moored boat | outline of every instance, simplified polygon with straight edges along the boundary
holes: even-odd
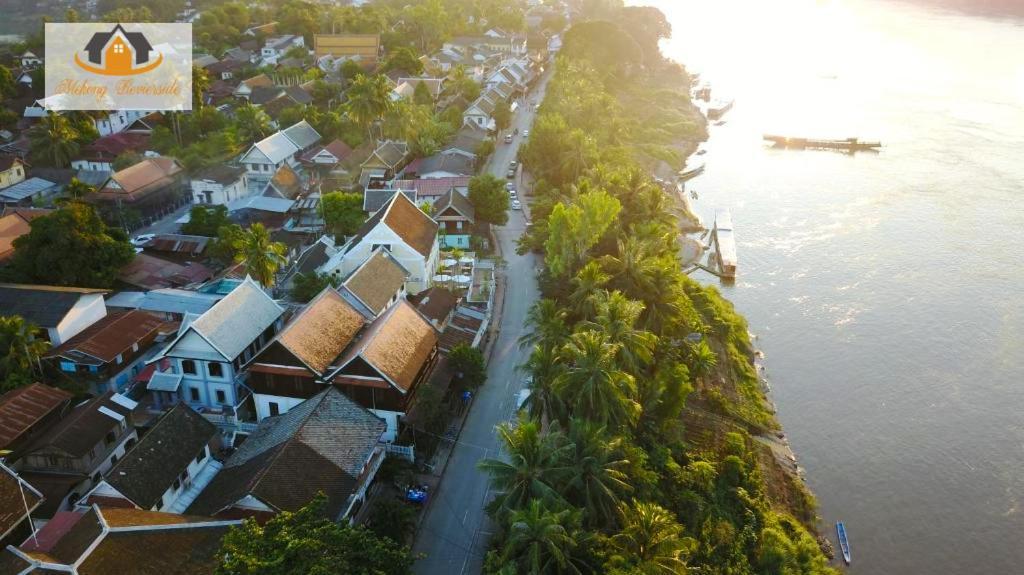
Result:
[[[705,169],[705,163],[699,163],[695,165],[687,165],[683,170],[678,173],[679,180],[685,182],[703,173]]]
[[[719,120],[734,106],[734,100],[723,101],[717,100],[712,102],[711,102],[707,109],[706,115],[709,120]]]
[[[730,211],[722,210],[716,214],[712,235],[716,249],[716,255],[720,277],[735,278],[737,268],[737,254]]]
[[[881,142],[860,141],[857,137],[842,139],[821,139],[797,137],[790,137],[777,135],[765,134],[762,139],[772,142],[776,147],[800,149],[835,149],[847,151],[874,150],[881,147]]]
[[[850,548],[844,523],[841,521],[837,521],[836,525],[837,537],[843,557],[845,563],[849,565],[851,562]]]

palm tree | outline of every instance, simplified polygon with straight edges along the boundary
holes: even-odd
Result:
[[[609,526],[614,522],[620,494],[632,491],[625,469],[629,462],[620,457],[622,442],[621,438],[608,438],[603,428],[585,420],[576,418],[570,423],[567,438],[573,447],[569,460],[572,471],[566,492],[571,503],[588,511],[588,517],[595,526]]]
[[[13,385],[23,382],[37,373],[41,375],[40,357],[51,347],[47,341],[37,337],[41,330],[38,326],[18,316],[0,316],[0,350],[6,350],[0,358],[0,380],[9,385]],[[5,384],[0,384],[0,388],[6,388]]]
[[[580,567],[573,559],[573,552],[578,546],[576,534],[576,513],[570,510],[554,511],[548,510],[541,500],[532,500],[526,508],[512,513],[506,539],[500,556],[505,565],[514,564],[517,572],[538,575],[568,573],[575,574],[582,574]]]
[[[593,296],[597,291],[605,286],[611,277],[603,271],[598,261],[590,261],[583,267],[571,281],[573,289],[568,298],[569,304],[578,317],[587,318],[592,318],[595,312]]]
[[[691,372],[698,381],[709,375],[717,364],[717,356],[704,339],[690,347],[690,356],[689,367]]]
[[[605,334],[593,331],[582,331],[572,335],[567,343],[559,351],[558,358],[564,365],[564,370],[554,381],[555,390],[565,404],[571,407],[574,414],[611,427],[617,427],[636,421],[639,407],[635,400],[635,387],[634,378],[620,369],[616,360],[620,346],[610,342]]]
[[[66,204],[70,202],[82,201],[85,197],[95,191],[95,187],[81,181],[76,178],[72,178],[68,185],[65,188],[63,196],[54,201],[58,204]]]
[[[687,299],[683,297],[677,265],[666,258],[658,258],[648,264],[645,281],[648,288],[639,299],[643,302],[645,307],[640,319],[641,327],[653,333],[662,335],[675,326],[688,320],[687,310],[693,315],[696,313]]]
[[[193,110],[198,110],[204,106],[204,101],[203,97],[204,93],[208,91],[211,83],[210,78],[205,69],[193,65],[192,70],[192,88]]]
[[[611,538],[612,546],[622,558],[634,564],[640,573],[655,575],[672,575],[686,573],[687,569],[684,555],[695,549],[696,543],[692,538],[682,536],[683,527],[679,525],[668,511],[653,503],[634,501],[633,505],[620,504],[619,511],[622,530]]]
[[[554,382],[562,368],[557,361],[555,348],[536,346],[528,360],[522,367],[530,372],[532,379],[528,388],[531,394],[526,398],[525,407],[530,417],[539,422],[544,429],[550,422],[562,420],[565,416],[565,408],[559,396],[554,389]]]
[[[506,423],[498,426],[498,432],[508,459],[484,459],[478,463],[478,469],[490,475],[492,485],[499,493],[488,506],[488,511],[496,515],[502,515],[525,507],[529,501],[535,499],[563,503],[563,497],[554,487],[565,470],[562,462],[569,446],[560,445],[561,434],[543,434],[537,422],[526,420],[514,427]]]
[[[51,111],[29,132],[31,150],[34,158],[41,158],[47,163],[59,168],[67,165],[78,152],[79,146],[77,140],[78,134],[67,118]]]
[[[269,117],[262,109],[251,104],[246,104],[237,109],[235,115],[235,119],[238,134],[241,140],[250,143],[261,139],[267,136],[271,130]]]
[[[269,287],[274,283],[276,271],[287,263],[286,256],[287,248],[283,243],[271,241],[269,233],[261,223],[256,223],[237,238],[233,247],[235,252],[234,261],[245,265],[247,272],[265,287]]]
[[[350,117],[367,132],[369,139],[373,140],[371,129],[373,123],[381,119],[394,106],[390,95],[391,91],[385,76],[379,74],[372,76],[359,75],[353,80],[347,92],[348,100],[345,107]]]
[[[601,258],[603,269],[614,278],[613,285],[624,292],[631,298],[643,301],[645,295],[652,292],[652,287],[647,276],[656,254],[655,247],[632,235],[617,240],[617,256],[608,255]]]
[[[566,323],[566,312],[554,299],[546,298],[535,303],[528,312],[525,324],[530,331],[519,338],[519,345],[523,347],[533,346],[548,349],[552,349],[561,345],[564,341],[568,334],[568,327]]]
[[[593,294],[593,304],[596,310],[594,321],[586,321],[581,324],[584,328],[604,333],[610,342],[619,346],[618,361],[627,372],[636,374],[643,365],[650,364],[657,341],[656,335],[635,327],[644,307],[642,303],[627,298],[619,291],[608,292],[603,290]]]

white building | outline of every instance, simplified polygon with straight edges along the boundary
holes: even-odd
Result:
[[[299,168],[298,155],[317,144],[321,138],[318,132],[304,120],[276,133],[252,145],[248,151],[241,157],[240,164],[245,167],[247,176],[250,180],[268,182],[282,166],[287,165],[293,168]]]
[[[191,180],[191,189],[195,204],[216,205],[226,205],[235,200],[248,196],[250,192],[245,168],[222,165],[214,165],[196,174]]]
[[[103,296],[108,290],[97,289],[18,284],[0,284],[0,308],[7,314],[20,316],[46,330],[49,341],[56,347],[76,335],[108,314]]]

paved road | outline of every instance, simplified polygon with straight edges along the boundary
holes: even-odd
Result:
[[[416,563],[414,570],[418,575],[456,575],[481,573],[488,538],[494,527],[482,509],[490,497],[487,477],[475,468],[479,460],[498,455],[498,442],[494,426],[513,417],[516,395],[523,385],[523,375],[515,369],[527,359],[527,353],[517,346],[528,309],[539,297],[534,271],[539,263],[534,254],[520,256],[515,253],[515,243],[525,229],[526,219],[523,211],[511,211],[508,224],[495,232],[505,261],[505,292],[499,333],[488,367],[488,381],[478,392],[438,490],[434,494],[413,550],[426,556]],[[513,128],[518,127],[521,134],[509,145],[501,140],[487,168],[490,173],[503,178],[522,141],[522,132],[531,127],[534,117],[532,107],[527,102],[513,118]],[[546,76],[530,96],[540,101],[548,79]]]

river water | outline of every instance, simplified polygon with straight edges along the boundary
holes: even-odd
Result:
[[[854,559],[850,572],[865,574],[1024,574],[1024,146],[1024,16],[998,19],[885,0],[702,0],[646,0],[666,12],[675,32],[664,51],[712,83],[715,91],[737,99],[723,126],[711,126],[706,172],[687,185],[700,194],[694,208],[710,223],[716,209],[731,209],[738,242],[739,279],[723,291],[747,317],[763,351],[780,419],[818,497],[826,534],[838,518],[846,521]],[[774,150],[761,143],[762,133],[833,138],[858,137],[885,143],[880,154]]]

